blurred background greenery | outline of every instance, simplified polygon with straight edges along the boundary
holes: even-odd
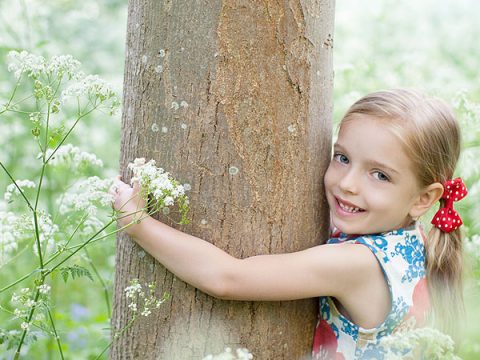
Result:
[[[480,167],[478,162],[480,141],[480,85],[478,81],[480,24],[476,17],[480,12],[480,2],[473,0],[406,0],[402,1],[388,0],[353,1],[337,0],[336,7],[334,57],[335,78],[334,99],[334,123],[338,121],[349,105],[363,94],[383,88],[402,87],[418,87],[443,98],[454,106],[462,123],[465,144],[457,174],[465,178],[471,194],[459,206],[465,225],[468,270],[466,291],[467,317],[463,320],[465,332],[459,355],[465,359],[480,359],[480,242],[479,205]],[[32,0],[7,1],[0,0],[0,101],[5,102],[14,84],[14,77],[6,70],[6,54],[11,50],[26,50],[49,58],[53,55],[70,54],[81,61],[83,72],[99,75],[111,83],[118,93],[122,93],[127,8],[124,0],[52,0],[48,1]],[[84,278],[65,284],[59,278],[53,286],[54,312],[63,341],[67,345],[65,358],[83,359],[94,358],[108,342],[108,305],[104,298],[102,284]],[[120,142],[120,114],[112,117],[98,113],[82,121],[70,141],[83,150],[94,153],[105,162],[104,168],[91,173],[106,177],[117,174]],[[33,160],[37,151],[24,121],[9,113],[0,118],[0,158],[17,178],[38,178],[38,164]],[[114,240],[93,245],[89,251],[96,264],[97,270],[109,289],[111,295],[114,260]],[[1,268],[0,288],[32,269],[31,258],[19,256],[14,263]],[[57,355],[54,340],[42,339],[30,346],[28,359],[56,359]],[[1,328],[16,326],[9,314],[0,311]],[[0,304],[7,306],[12,292],[0,293]],[[9,181],[3,172],[0,176],[0,195]],[[79,262],[88,267],[88,259],[80,257]],[[0,360],[4,349],[0,346]]]

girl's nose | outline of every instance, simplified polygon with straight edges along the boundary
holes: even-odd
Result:
[[[354,173],[353,171],[350,171],[345,173],[343,177],[341,178],[339,183],[339,187],[343,192],[347,193],[356,194],[358,191],[358,179],[359,175]]]

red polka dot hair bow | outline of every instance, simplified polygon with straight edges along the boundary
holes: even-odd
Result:
[[[433,218],[432,224],[441,230],[448,233],[455,230],[463,224],[463,223],[458,213],[453,209],[453,203],[462,199],[466,196],[468,192],[466,186],[461,178],[457,178],[455,179],[446,181],[444,184],[444,192],[441,198],[445,200],[445,206],[439,209]]]

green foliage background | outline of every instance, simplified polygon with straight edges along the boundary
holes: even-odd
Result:
[[[439,96],[454,104],[461,120],[464,137],[464,150],[457,174],[464,177],[470,190],[470,196],[460,204],[459,208],[465,223],[468,268],[466,294],[468,316],[464,321],[465,336],[459,355],[465,359],[478,359],[480,355],[480,311],[476,306],[480,300],[480,225],[477,220],[480,215],[480,207],[474,205],[479,201],[480,168],[478,164],[480,139],[480,85],[478,81],[480,24],[476,17],[480,12],[480,3],[474,0],[407,0],[403,1],[385,0],[355,1],[339,0],[337,4],[334,52],[335,83],[334,96],[334,122],[338,121],[351,103],[362,95],[378,89],[396,87],[419,87]],[[81,61],[85,72],[99,75],[111,82],[121,95],[127,10],[125,0],[53,0],[46,2],[38,0],[23,0],[16,2],[0,0],[0,101],[4,102],[14,83],[14,78],[6,69],[5,61],[8,51],[24,49],[48,58],[53,55],[70,54]],[[108,309],[101,284],[84,277],[64,284],[60,277],[52,287],[54,291],[52,295],[57,305],[53,310],[66,347],[65,358],[86,359],[96,356],[108,342]],[[117,172],[120,141],[120,114],[113,118],[97,114],[86,119],[76,131],[72,143],[89,152],[95,153],[107,166],[97,175],[112,176]],[[10,115],[0,119],[0,158],[18,178],[36,179],[31,137],[16,118]],[[107,285],[111,296],[114,259],[114,239],[89,248],[90,254]],[[30,259],[20,256],[12,267],[1,268],[0,287],[31,269]],[[53,340],[46,339],[31,346],[28,359],[53,359],[58,358]],[[11,316],[0,311],[0,325],[8,327]],[[3,172],[0,176],[0,195],[9,181]],[[10,294],[0,294],[0,305],[8,304]],[[89,267],[88,261],[80,258],[79,265]]]

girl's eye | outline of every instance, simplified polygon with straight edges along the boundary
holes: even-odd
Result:
[[[342,154],[334,154],[334,160],[338,161],[339,162],[344,164],[348,164],[349,163],[349,159],[344,155]]]
[[[378,180],[383,181],[390,181],[390,179],[387,175],[380,171],[374,171],[373,176],[375,178]]]

